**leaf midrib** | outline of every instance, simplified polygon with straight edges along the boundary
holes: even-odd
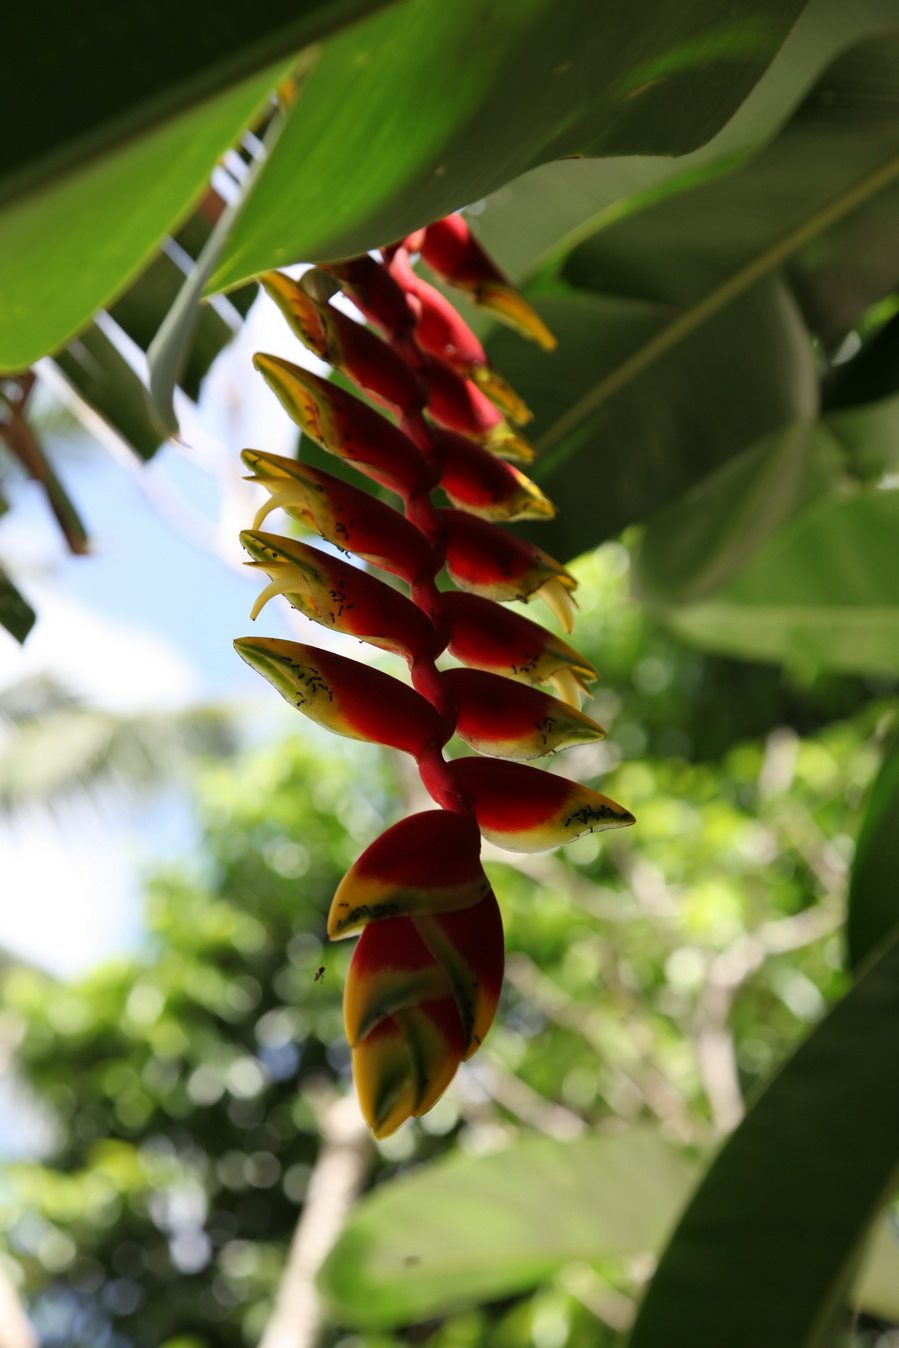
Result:
[[[689,308],[684,310],[664,328],[589,389],[536,440],[536,450],[544,452],[543,473],[556,468],[574,451],[575,445],[564,443],[565,438],[614,394],[753,285],[782,263],[793,253],[899,177],[899,153],[867,174],[753,257]],[[545,453],[554,446],[556,453]]]

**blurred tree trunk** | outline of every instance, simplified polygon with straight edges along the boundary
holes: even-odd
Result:
[[[315,1283],[317,1273],[340,1232],[351,1207],[362,1189],[373,1156],[373,1145],[353,1095],[329,1102],[322,1112],[321,1129],[322,1145],[311,1178],[306,1198],[291,1244],[272,1315],[258,1348],[315,1348],[323,1325],[323,1308]]]

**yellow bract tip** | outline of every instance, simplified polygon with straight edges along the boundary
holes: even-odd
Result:
[[[586,695],[586,690],[573,671],[569,668],[561,668],[553,673],[549,680],[560,700],[571,706],[575,709],[579,710]]]
[[[523,436],[519,435],[507,421],[503,420],[493,427],[486,439],[486,447],[497,456],[523,463],[531,463],[536,457],[536,450]]]
[[[557,340],[536,311],[520,293],[512,287],[494,282],[488,282],[479,287],[476,296],[476,302],[496,315],[523,335],[535,341],[543,350],[552,351],[557,347]]]
[[[481,389],[507,417],[518,425],[525,425],[533,418],[533,414],[525,402],[504,378],[489,365],[474,365],[471,369],[470,376],[477,387]]]
[[[575,602],[568,588],[561,579],[554,577],[544,582],[537,593],[546,603],[560,624],[567,633],[572,632],[574,625],[574,618]]]

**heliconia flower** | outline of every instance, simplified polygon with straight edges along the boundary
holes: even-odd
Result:
[[[480,833],[472,817],[445,810],[432,810],[407,817],[387,830],[365,850],[342,879],[332,902],[328,919],[328,936],[333,939],[353,934],[369,923],[393,917],[452,911],[478,903],[490,891],[489,883],[480,862]]]
[[[440,484],[454,506],[485,519],[496,521],[554,517],[555,509],[536,484],[511,465],[505,462],[465,437],[452,432],[434,430],[432,435],[441,463]]]
[[[426,262],[446,282],[469,293],[476,304],[487,309],[547,350],[555,349],[556,340],[537,313],[499,269],[473,235],[465,219],[456,213],[438,220],[426,228],[420,251]]]
[[[450,576],[459,587],[479,596],[503,601],[526,600],[540,593],[567,632],[573,628],[573,607],[570,593],[578,584],[567,570],[539,548],[489,522],[456,509],[444,509],[440,513],[446,529],[446,562]]]
[[[399,342],[411,335],[414,317],[402,288],[391,275],[387,267],[368,254],[348,260],[321,264],[321,269],[337,279],[345,293],[350,297],[364,316],[390,340]]]
[[[583,656],[559,637],[525,617],[491,600],[472,594],[459,591],[446,593],[443,598],[450,629],[448,648],[453,656],[469,667],[501,673],[529,684],[551,683],[561,699],[578,708],[588,684],[597,678],[596,671]]]
[[[256,353],[253,364],[263,375],[292,419],[327,451],[347,461],[368,477],[405,498],[428,490],[433,483],[432,472],[423,456],[405,434],[360,400],[331,382],[276,356]]]
[[[534,448],[517,433],[489,398],[470,380],[459,375],[447,365],[431,357],[425,357],[423,376],[427,385],[428,394],[427,409],[433,420],[446,427],[469,437],[490,449],[499,456],[523,462],[532,462],[535,456]]]
[[[345,987],[344,1012],[360,1106],[378,1138],[431,1107],[488,1031],[498,1005],[503,971],[503,934],[499,910],[480,858],[482,836],[510,850],[538,851],[589,833],[634,822],[628,810],[587,787],[516,761],[602,738],[604,731],[579,708],[595,670],[574,647],[501,604],[541,596],[570,631],[576,580],[560,563],[498,522],[551,516],[555,510],[535,484],[504,460],[534,454],[505,418],[524,422],[528,408],[491,367],[478,338],[437,289],[415,275],[409,254],[418,250],[436,271],[546,347],[555,343],[539,317],[494,265],[460,216],[451,216],[371,255],[310,270],[299,283],[273,272],[262,281],[300,340],[396,415],[397,425],[339,386],[274,355],[258,355],[254,362],[304,433],[402,500],[402,514],[332,475],[282,456],[246,449],[243,461],[270,496],[240,541],[269,580],[252,609],[253,618],[275,594],[320,624],[397,653],[410,664],[410,685],[346,657],[295,642],[246,636],[235,643],[239,653],[293,705],[335,732],[412,754],[423,785],[439,807],[393,824],[363,852],[337,887],[327,921],[331,938],[360,933]],[[277,507],[316,530],[324,540],[402,578],[410,597],[327,551],[258,528]],[[343,288],[384,340],[331,305],[336,288]],[[447,758],[445,749],[454,734],[484,757]],[[443,671],[436,662],[446,649],[463,665]],[[445,592],[438,583],[443,566],[458,589]],[[439,487],[450,506],[436,504],[431,495]]]
[[[444,672],[442,677],[457,711],[456,734],[478,752],[502,758],[519,759],[537,758],[578,743],[597,741],[605,737],[604,729],[579,710],[562,701],[525,684],[514,682],[500,675],[474,669],[454,668]]]
[[[248,636],[235,641],[235,647],[244,660],[266,678],[290,704],[326,728],[346,737],[365,740],[407,752],[417,758],[440,738],[441,720],[434,708],[414,690],[393,677],[347,657],[289,640]]]
[[[302,284],[278,272],[270,272],[260,278],[264,289],[278,305],[295,335],[314,353],[344,373],[358,385],[386,404],[405,414],[423,409],[425,399],[421,384],[415,373],[390,345],[372,332],[328,304],[319,304],[307,294]]]
[[[323,471],[283,456],[246,448],[240,457],[252,473],[251,480],[265,487],[272,494],[257,513],[253,527],[257,531],[271,511],[279,507],[320,534],[326,541],[384,569],[411,584],[433,569],[433,547],[421,532],[397,511],[360,489]]]
[[[392,918],[366,927],[358,943],[348,972],[344,1005],[346,1033],[353,1050],[354,1078],[363,1114],[376,1137],[385,1137],[409,1117],[426,1112],[442,1094],[463,1058],[476,1051],[491,1024],[499,998],[503,969],[502,923],[492,891],[476,905],[459,911],[417,918]]]
[[[260,531],[243,531],[239,539],[258,566],[270,576],[270,584],[262,591],[250,613],[253,619],[273,595],[284,595],[292,605],[306,616],[322,625],[358,638],[400,655],[412,664],[433,648],[433,627],[423,612],[408,599],[383,582],[360,569],[299,541]]]
[[[635,822],[632,814],[620,805],[588,787],[524,764],[478,757],[456,759],[450,766],[459,788],[470,800],[482,835],[507,850],[529,852],[546,850],[574,840],[584,834],[629,825]]]
[[[442,361],[462,377],[471,379],[510,419],[521,426],[532,419],[532,414],[522,399],[492,366],[481,342],[463,318],[441,292],[418,275],[410,265],[407,249],[411,252],[420,250],[415,245],[424,241],[423,229],[415,238],[406,239],[406,248],[399,248],[390,260],[390,273],[414,301],[415,323],[414,334],[416,343],[421,350]]]

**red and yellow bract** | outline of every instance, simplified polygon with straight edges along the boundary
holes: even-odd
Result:
[[[298,426],[324,449],[400,499],[402,512],[321,469],[254,448],[242,452],[252,478],[270,493],[242,540],[254,566],[270,577],[251,614],[279,594],[311,620],[399,655],[409,666],[412,685],[347,657],[296,642],[262,637],[240,638],[235,647],[292,705],[335,732],[408,752],[437,807],[400,820],[370,844],[341,881],[328,914],[329,937],[360,935],[350,964],[343,1007],[360,1107],[376,1136],[383,1137],[432,1106],[491,1027],[504,973],[500,911],[480,859],[482,836],[508,850],[540,851],[594,831],[633,823],[629,811],[590,788],[518,761],[602,738],[604,731],[579,709],[594,670],[573,646],[502,604],[542,596],[568,631],[572,629],[575,580],[559,562],[500,525],[516,519],[549,518],[555,510],[537,485],[504,459],[531,460],[534,451],[512,426],[530,418],[526,404],[492,367],[481,343],[449,301],[414,270],[412,254],[418,251],[436,273],[549,350],[556,344],[538,315],[488,257],[461,216],[450,216],[373,255],[328,264],[296,281],[274,272],[262,279],[297,338],[395,416],[396,423],[339,386],[275,355],[257,355],[254,362]],[[399,579],[409,595],[323,549],[259,528],[280,507],[330,543]],[[328,302],[339,285],[373,326],[360,325]],[[444,750],[455,734],[476,754],[448,760]],[[438,587],[444,571],[457,590]],[[443,668],[444,651],[462,667]],[[450,505],[431,499],[442,490]]]

